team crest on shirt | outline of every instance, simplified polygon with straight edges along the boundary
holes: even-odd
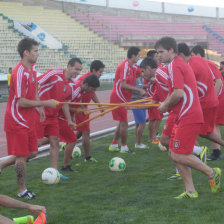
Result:
[[[67,90],[67,88],[66,84],[63,88],[63,92],[66,92]]]
[[[178,140],[174,140],[174,148],[177,148],[175,149],[179,148],[180,144],[180,141]]]

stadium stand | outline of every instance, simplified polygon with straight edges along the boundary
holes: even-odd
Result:
[[[202,23],[185,22],[175,22],[175,23],[162,20],[152,20],[129,16],[106,16],[100,13],[90,13],[88,14],[83,11],[79,11],[77,12],[69,14],[78,20],[95,31],[109,40],[119,43],[123,46],[127,46],[129,43],[136,42],[144,44],[144,43],[148,43],[148,46],[152,45],[159,37],[164,35],[176,37],[180,41],[178,42],[185,41],[192,44],[194,42],[207,43],[207,35],[206,31],[202,29]],[[104,32],[107,28],[108,32]]]
[[[0,46],[1,50],[0,59],[0,68],[1,72],[6,73],[8,72],[8,67],[13,67],[17,64],[20,59],[19,55],[18,55],[16,47],[18,43],[24,36],[14,30],[11,22],[8,21],[7,17],[3,16],[0,16]],[[57,51],[59,50],[54,50],[48,49],[44,47],[40,47],[39,52],[40,54],[37,65],[37,71],[41,73],[42,73],[49,69],[54,68],[62,68],[66,66],[66,64],[69,59],[69,57],[62,52]]]
[[[83,72],[88,71],[89,67],[89,63],[96,58],[103,61],[106,66],[106,70],[110,72],[114,72],[117,65],[121,61],[125,58],[126,54],[123,48],[121,48],[117,45],[108,41],[91,31],[87,28],[64,13],[60,10],[49,10],[39,6],[25,6],[21,3],[17,2],[0,2],[1,12],[6,16],[15,21],[20,22],[33,22],[37,24],[52,35],[62,42],[68,47],[66,53],[71,56],[76,56],[80,58],[84,61],[84,67]]]

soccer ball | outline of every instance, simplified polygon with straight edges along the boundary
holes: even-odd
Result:
[[[60,175],[57,169],[53,168],[49,168],[45,169],[42,173],[42,179],[43,183],[48,184],[57,184],[60,180]]]
[[[75,146],[73,150],[72,155],[73,158],[77,158],[81,156],[81,151],[79,147]]]
[[[109,163],[109,167],[111,171],[124,171],[126,166],[125,162],[122,158],[116,157],[114,157],[114,159],[113,157]]]
[[[158,146],[161,151],[167,151],[167,148],[159,142]]]

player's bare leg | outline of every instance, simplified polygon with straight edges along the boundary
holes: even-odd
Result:
[[[59,151],[59,137],[55,136],[49,136],[50,146],[50,161],[51,167],[55,168],[56,170],[57,168],[58,157]]]
[[[25,181],[26,173],[26,163],[27,157],[17,156],[16,158],[15,165],[15,169],[17,180],[18,187],[19,189],[19,193],[23,193],[26,189]]]
[[[76,142],[71,142],[73,143],[67,143],[65,147],[64,154],[64,158],[63,165],[64,167],[70,165],[70,161],[74,147],[75,147]]]

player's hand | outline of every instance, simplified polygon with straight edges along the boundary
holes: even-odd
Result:
[[[45,101],[46,103],[45,107],[46,106],[54,109],[58,106],[59,102],[53,99],[48,100]]]
[[[101,109],[100,112],[102,113],[106,110],[103,109]],[[103,106],[99,105],[98,105],[99,108]],[[103,116],[105,115],[100,115]]]
[[[139,88],[139,92],[141,96],[146,96],[148,94],[144,91],[146,90],[140,89]]]
[[[43,206],[29,204],[29,206],[28,210],[32,212],[44,212],[46,215],[46,208]]]
[[[44,107],[39,107],[40,118],[40,122],[44,122],[45,118],[46,118],[45,113]]]
[[[168,111],[168,107],[166,103],[165,105],[164,101],[163,104],[162,102],[158,108],[158,110],[162,113],[164,113]]]
[[[68,124],[73,131],[75,128],[75,123],[71,120],[72,121],[68,121]]]

